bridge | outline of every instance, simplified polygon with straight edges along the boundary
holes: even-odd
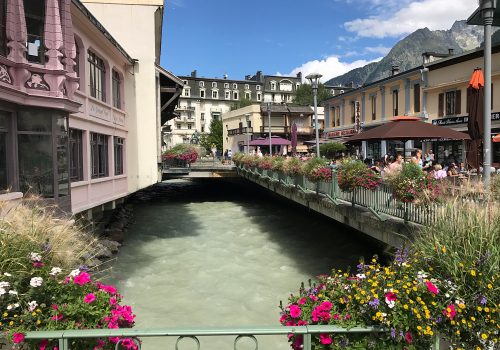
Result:
[[[226,164],[217,159],[200,159],[194,163],[190,164],[179,162],[173,163],[167,162],[163,162],[162,176],[162,180],[178,178],[234,178],[239,176],[237,173],[235,163]]]

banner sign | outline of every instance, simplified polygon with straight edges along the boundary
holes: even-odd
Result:
[[[460,124],[468,123],[468,116],[458,116],[456,117],[449,117],[432,120],[432,124],[435,125],[444,126]],[[500,112],[494,112],[492,113],[491,114],[491,121],[500,120]]]
[[[347,129],[343,130],[335,131],[328,132],[326,135],[327,138],[332,138],[346,136],[350,136],[356,134],[357,132],[355,128],[350,128],[352,129]]]

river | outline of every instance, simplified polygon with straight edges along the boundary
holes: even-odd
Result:
[[[301,282],[320,274],[327,273],[333,268],[343,268],[356,265],[360,256],[370,257],[381,250],[381,246],[365,236],[333,221],[282,199],[253,184],[237,184],[221,181],[192,182],[180,180],[172,180],[161,185],[158,195],[151,199],[134,202],[135,221],[127,233],[124,244],[113,263],[110,279],[125,297],[124,302],[132,306],[137,316],[136,328],[181,327],[231,327],[265,325],[278,325],[280,299],[285,303],[289,294],[297,292]],[[258,349],[290,349],[285,337],[260,337]],[[224,341],[202,338],[202,349],[232,349],[232,337]],[[174,349],[172,342],[164,340],[145,340],[144,349]],[[195,349],[186,339],[178,350]],[[158,344],[170,344],[167,348]]]

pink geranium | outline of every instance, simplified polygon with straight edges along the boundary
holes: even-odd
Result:
[[[299,306],[295,305],[291,305],[290,308],[290,315],[292,318],[296,318],[300,317],[301,313],[301,308]]]
[[[320,334],[320,342],[325,345],[328,345],[332,343],[332,339],[330,335],[326,334]]]
[[[90,293],[86,295],[85,294],[84,301],[85,303],[90,304],[96,300],[96,297],[94,293]]]
[[[75,276],[73,281],[74,283],[79,285],[82,286],[86,284],[91,282],[90,276],[88,273],[84,272],[80,272],[79,275]]]
[[[456,315],[456,312],[454,304],[450,304],[443,312],[443,314],[452,320]]]
[[[439,291],[437,287],[430,281],[426,281],[427,288],[430,293],[437,295]]]
[[[14,333],[13,336],[13,341],[15,344],[22,343],[24,341],[25,337],[26,336],[22,333]]]

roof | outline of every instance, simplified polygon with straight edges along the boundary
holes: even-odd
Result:
[[[178,76],[180,79],[187,80],[197,80],[214,81],[218,82],[237,83],[244,83],[248,84],[261,85],[262,83],[258,81],[250,80],[237,80],[220,78],[200,77],[184,76],[180,75]]]
[[[467,61],[476,58],[483,57],[483,47],[478,48],[455,55],[434,61],[426,64],[423,66],[432,70],[452,65]],[[492,53],[500,53],[500,42],[492,47]]]
[[[82,13],[106,38],[132,65],[137,60],[132,58],[125,50],[113,37],[106,29],[88,9],[83,4],[80,0],[72,0],[72,2]]]
[[[300,113],[309,114],[313,113],[312,107],[308,106],[294,106],[282,104],[272,104],[271,107],[271,112],[274,113],[286,113],[284,114],[293,113]],[[267,113],[267,105],[268,104],[265,103],[261,104],[261,113]]]
[[[484,25],[481,14],[481,6],[479,6],[467,20],[467,24],[472,25]],[[496,9],[495,7],[493,18],[493,26],[500,26],[500,1],[496,0]]]

